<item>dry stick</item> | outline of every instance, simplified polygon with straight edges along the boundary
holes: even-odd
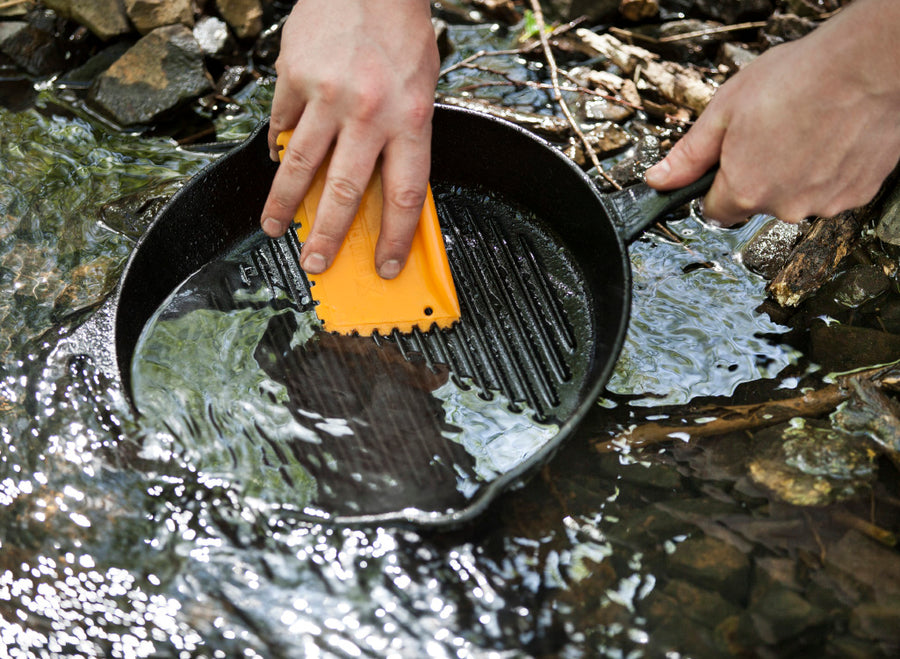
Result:
[[[714,27],[696,31],[666,36],[658,39],[658,43],[662,44],[669,43],[716,34],[748,29],[761,28],[767,25],[767,21],[757,21],[753,22],[747,22]]]
[[[0,10],[10,8],[18,5],[30,3],[33,1],[31,0],[8,0],[4,2],[0,2]]]
[[[578,125],[562,95],[559,84],[559,77],[557,65],[545,29],[544,17],[539,0],[530,0],[541,44],[550,72],[551,81],[553,86],[553,97],[563,112],[573,130],[584,146],[585,150],[598,173],[617,190],[621,190],[621,186],[604,171],[592,146]]]

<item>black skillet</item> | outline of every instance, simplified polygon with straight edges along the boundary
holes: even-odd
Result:
[[[587,176],[557,149],[513,124],[468,110],[437,105],[434,117],[431,181],[463,312],[461,322],[450,329],[373,338],[337,337],[321,331],[300,347],[290,342],[296,326],[286,319],[271,324],[251,357],[263,365],[269,377],[286,387],[293,416],[301,421],[310,415],[347,420],[353,436],[294,442],[266,447],[264,455],[299,461],[318,483],[317,494],[298,511],[301,516],[347,524],[408,523],[433,527],[459,525],[483,511],[503,489],[526,478],[549,459],[591,409],[610,376],[624,340],[630,312],[631,274],[626,244],[663,215],[708,189],[712,174],[687,188],[660,195],[642,184],[608,195],[599,194]],[[125,269],[113,304],[115,360],[125,393],[132,394],[132,362],[137,342],[148,321],[184,281],[227,253],[241,252],[229,260],[233,287],[262,287],[301,310],[312,308],[309,285],[296,263],[299,246],[293,236],[271,241],[259,232],[258,218],[276,167],[268,158],[265,124],[242,144],[190,180],[169,202],[139,241]],[[431,392],[449,382],[456,392],[468,392],[490,411],[491,406],[536,423],[546,435],[490,476],[475,474],[475,458],[453,438],[468,417],[449,417]],[[201,299],[193,305],[228,308],[228,301]],[[503,440],[515,449],[515,433]],[[184,313],[178,306],[164,313]]]

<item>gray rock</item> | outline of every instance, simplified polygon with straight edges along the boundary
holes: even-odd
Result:
[[[135,27],[141,34],[146,34],[159,27],[176,24],[180,24],[190,27],[194,25],[192,4],[191,0],[124,0],[126,11],[128,16]]]
[[[43,0],[43,4],[63,16],[69,18],[83,25],[100,38],[106,40],[129,33],[132,29],[122,0]]]
[[[802,224],[792,224],[771,218],[741,247],[740,254],[741,262],[751,271],[762,276],[768,280],[774,279],[786,262],[792,250],[802,234],[803,228]]]
[[[89,102],[109,114],[115,121],[126,126],[150,122],[187,102],[212,90],[212,86],[204,66],[201,50],[190,30],[181,24],[156,29],[142,38],[97,79],[89,94]]]

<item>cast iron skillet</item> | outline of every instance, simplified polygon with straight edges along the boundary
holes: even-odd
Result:
[[[298,512],[301,516],[347,524],[405,523],[435,527],[459,525],[482,512],[503,489],[526,478],[549,459],[590,410],[606,384],[622,346],[629,319],[631,276],[626,244],[661,216],[709,188],[712,173],[688,188],[661,195],[642,185],[603,196],[576,165],[541,139],[513,124],[465,109],[437,105],[434,117],[431,180],[463,313],[461,322],[451,329],[371,338],[333,336],[321,331],[301,347],[291,343],[296,326],[283,319],[271,325],[253,355],[272,379],[286,387],[292,412],[300,423],[311,416],[343,419],[353,432],[336,437],[321,433],[319,440],[281,443],[256,435],[266,464],[277,469],[279,460],[301,463],[318,482],[317,494]],[[297,239],[268,240],[259,230],[258,218],[276,167],[269,159],[264,124],[247,141],[194,177],[169,201],[137,244],[121,278],[114,302],[113,332],[117,372],[127,395],[132,393],[132,360],[139,337],[153,315],[189,277],[241,245],[250,246],[229,261],[236,287],[260,285],[304,311],[312,307],[308,282],[296,265]],[[451,439],[471,418],[450,415],[432,393],[446,384],[461,396],[534,422],[544,429],[546,441],[526,443],[516,456],[518,429],[504,430],[506,463],[489,476],[478,475],[473,450]],[[210,306],[228,307],[220,298]]]

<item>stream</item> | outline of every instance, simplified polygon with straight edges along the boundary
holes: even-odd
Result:
[[[710,227],[693,211],[667,225],[677,240],[651,231],[629,248],[635,278],[632,317],[625,345],[605,394],[568,444],[535,479],[503,495],[476,522],[447,533],[397,528],[344,528],[299,521],[277,506],[278,491],[254,492],[199,472],[176,454],[168,462],[148,458],[143,444],[157,429],[133,414],[124,395],[91,359],[59,348],[111,293],[138,234],[100,211],[108,201],[173,189],[215,159],[215,152],[177,147],[171,140],[118,133],[84,112],[76,101],[48,85],[28,110],[0,110],[0,158],[6,174],[0,186],[0,640],[11,657],[313,657],[724,656],[729,648],[770,648],[771,656],[789,656],[798,641],[820,649],[824,639],[847,634],[843,623],[800,597],[778,601],[769,611],[748,609],[749,592],[803,559],[757,534],[725,532],[720,519],[754,521],[767,514],[766,502],[736,486],[726,464],[707,481],[690,475],[676,449],[598,454],[589,445],[659,411],[702,399],[737,400],[758,388],[794,389],[807,370],[801,355],[777,339],[786,330],[755,310],[765,297],[764,281],[744,268],[735,255],[763,218],[734,231]],[[241,139],[267,114],[272,85],[264,78],[237,99],[243,111],[216,119],[220,140]],[[459,33],[460,44],[480,36]]]

